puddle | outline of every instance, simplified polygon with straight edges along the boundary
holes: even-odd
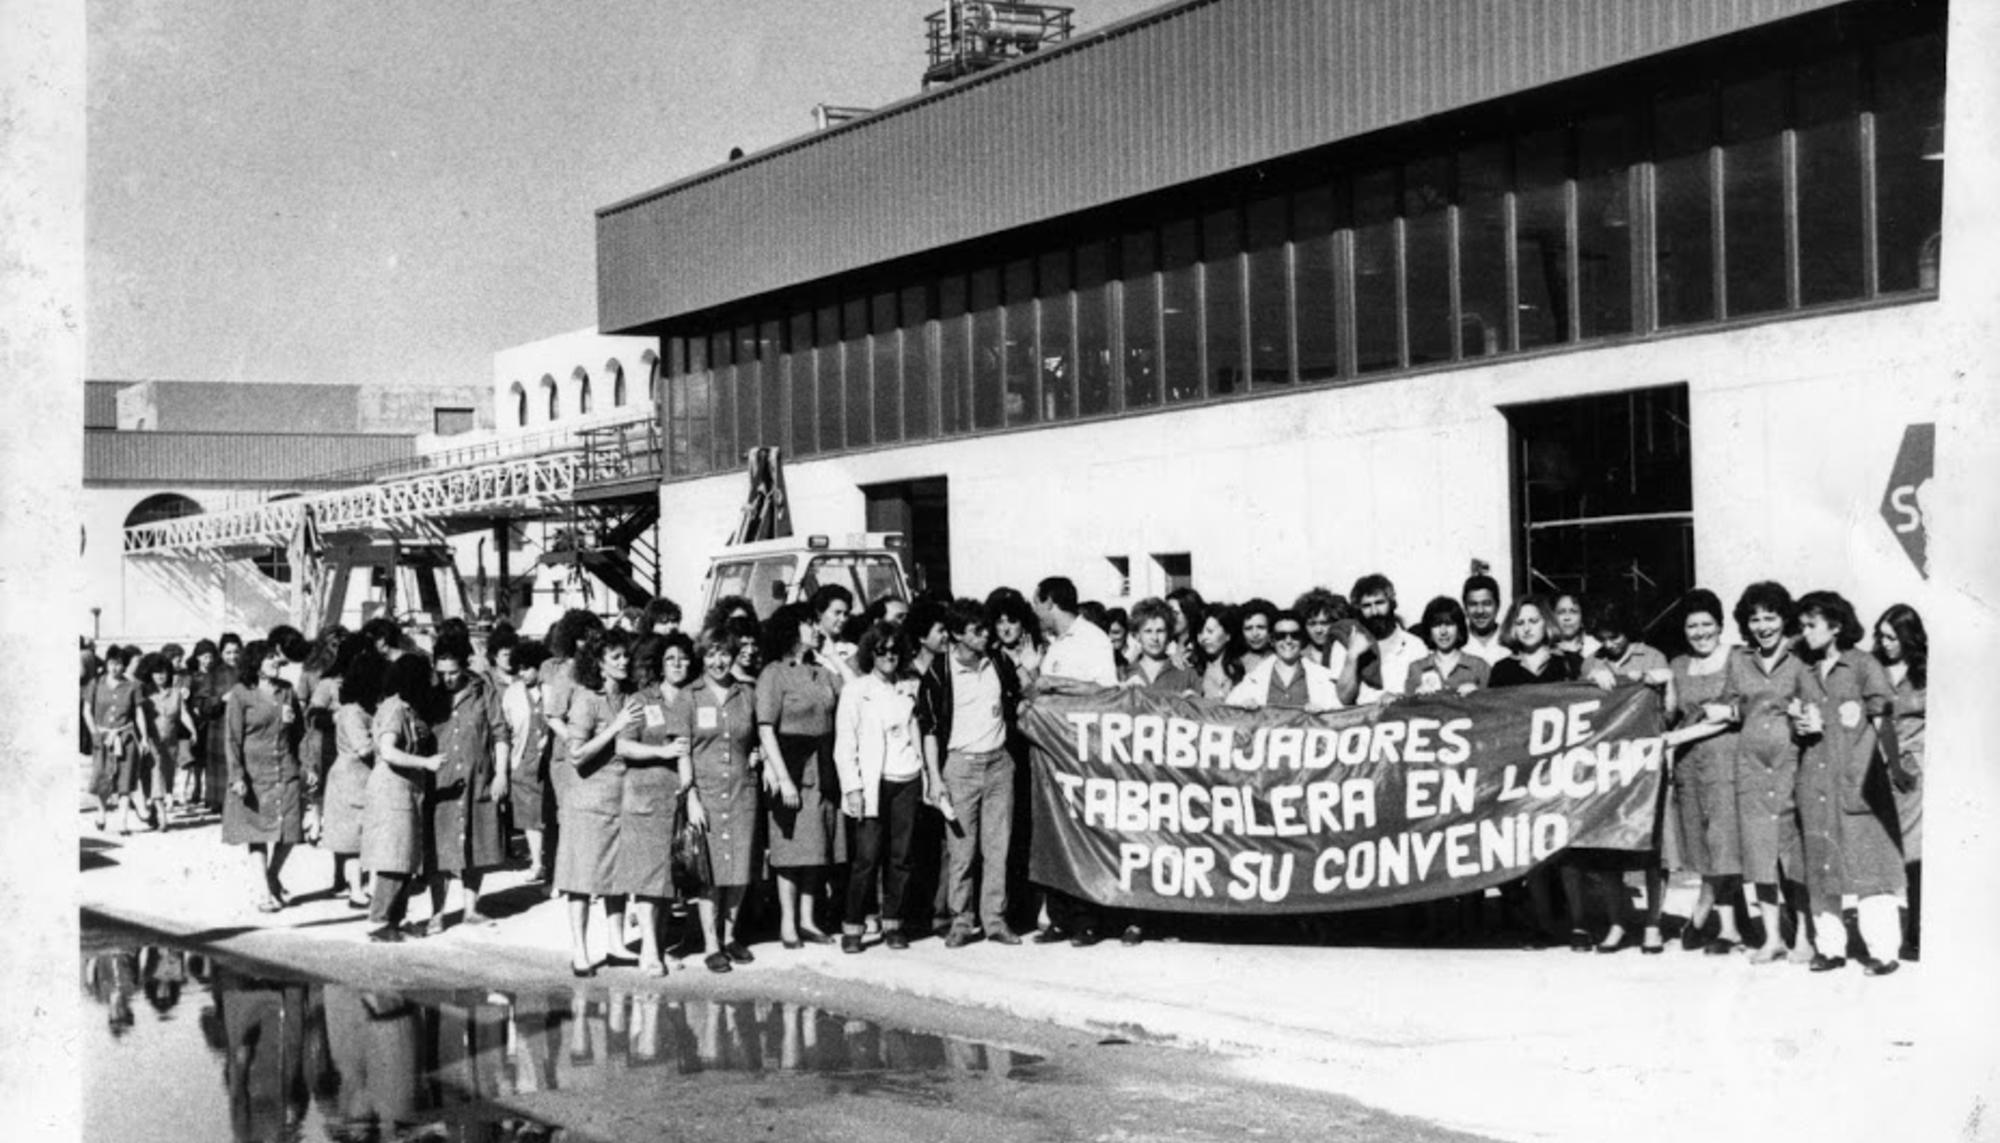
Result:
[[[830,1083],[846,1094],[929,1103],[959,1084],[1033,1080],[1042,1058],[997,1045],[883,1026],[807,1005],[765,1000],[714,1000],[569,989],[493,992],[396,992],[274,977],[224,958],[86,928],[81,962],[84,994],[85,1139],[124,1142],[163,1139],[327,1141],[431,1139],[486,1143],[539,1140],[579,1143],[595,1136],[559,1124],[570,1093],[618,1092],[621,1101],[684,1101],[718,1085]]]

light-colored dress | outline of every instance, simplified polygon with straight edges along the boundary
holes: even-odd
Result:
[[[378,757],[368,777],[360,862],[370,872],[412,876],[425,872],[424,799],[430,783],[428,772],[395,766]],[[392,737],[404,753],[421,756],[435,754],[435,742],[430,727],[400,697],[390,696],[379,705],[370,731],[374,738]]]
[[[1917,687],[1907,676],[1895,685],[1894,704],[1894,725],[1903,769],[1918,776],[1918,783],[1908,791],[1896,791],[1895,800],[1903,860],[1908,864],[1921,861],[1923,776],[1925,763],[1925,729],[1927,718],[1927,687]]]
[[[566,714],[569,737],[551,771],[560,777],[559,831],[553,885],[560,892],[587,895],[619,894],[617,870],[625,762],[616,756],[615,744],[609,742],[592,755],[582,756],[579,749],[614,719],[625,700],[578,687],[573,690]]]
[[[334,761],[328,772],[324,790],[320,846],[335,854],[358,854],[361,848],[368,789],[375,752],[371,714],[358,704],[346,703],[338,707],[333,714]]]
[[[615,877],[617,892],[651,898],[672,897],[672,848],[679,780],[676,760],[625,759],[620,808],[619,841]],[[641,717],[622,732],[620,738],[651,746],[665,745],[672,737],[668,715],[680,691],[661,685],[640,691]]]
[[[757,741],[754,698],[749,687],[736,681],[720,694],[706,677],[684,689],[669,711],[669,734],[688,738],[696,790],[707,816],[706,840],[713,882],[718,887],[745,887],[755,880],[757,845],[761,824],[760,786],[749,760]]]
[[[1742,872],[1741,831],[1736,796],[1737,734],[1731,730],[1680,746],[1673,768],[1672,787],[1677,854],[1668,854],[1669,865],[1711,877],[1735,876]],[[1703,720],[1703,705],[1722,700],[1728,667],[1695,674],[1691,656],[1681,656],[1672,661],[1678,707],[1673,713],[1676,726],[1691,726]]]

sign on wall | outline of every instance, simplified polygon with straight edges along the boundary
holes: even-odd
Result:
[[[1907,426],[1880,508],[1881,515],[1921,575],[1928,579],[1927,526],[1922,501],[1928,483],[1934,474],[1935,423],[1920,423]]]

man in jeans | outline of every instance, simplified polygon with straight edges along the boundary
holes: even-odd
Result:
[[[986,654],[991,627],[982,603],[963,598],[951,604],[944,619],[951,642],[948,652],[936,657],[920,683],[916,712],[928,761],[940,764],[953,818],[948,827],[948,867],[946,876],[953,919],[945,947],[957,949],[971,942],[976,918],[989,940],[1010,946],[1021,942],[1004,920],[1008,904],[1006,873],[1013,826],[1014,762],[1007,749],[1022,691],[1010,659]],[[975,919],[973,896],[975,875],[980,879],[979,908]]]
[[[1036,685],[1037,694],[1088,694],[1102,688],[1117,686],[1119,681],[1113,648],[1107,634],[1079,613],[1078,593],[1072,581],[1064,577],[1047,577],[1038,584],[1033,603],[1049,641]],[[1044,895],[1051,926],[1035,935],[1035,943],[1053,943],[1067,938],[1075,947],[1089,947],[1101,940],[1103,926],[1122,915],[1102,913],[1091,903],[1048,888]],[[1144,934],[1135,917],[1125,928],[1122,939],[1125,944],[1138,944]]]

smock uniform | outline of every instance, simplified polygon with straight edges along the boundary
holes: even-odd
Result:
[[[1428,654],[1409,664],[1405,679],[1406,695],[1418,696],[1426,676],[1436,676],[1437,693],[1449,696],[1463,694],[1470,690],[1487,689],[1491,669],[1488,661],[1462,648],[1450,670],[1442,670],[1437,653]]]
[[[461,686],[450,694],[451,712],[434,728],[441,760],[428,797],[430,836],[435,847],[434,872],[461,873],[498,867],[506,861],[505,840],[501,832],[499,805],[491,793],[495,779],[496,747],[503,747],[512,740],[498,698],[484,677],[467,671]]]
[[[319,677],[316,673],[310,677],[310,686],[302,683],[302,691],[306,695],[304,732],[299,752],[302,772],[311,776],[309,784],[317,790],[323,804],[327,777],[337,754],[333,721],[333,716],[340,704],[339,697],[341,679]]]
[[[295,843],[303,840],[301,778],[296,749],[303,726],[295,696],[290,686],[279,683],[273,693],[266,693],[263,687],[238,685],[225,699],[224,734],[229,786],[226,793],[221,837],[224,844]],[[238,797],[233,785],[241,781],[247,794]]]
[[[334,710],[332,733],[335,757],[327,775],[323,796],[320,846],[334,854],[356,854],[360,852],[371,772],[375,751],[370,714],[358,704],[346,703]]]
[[[1921,837],[1924,749],[1927,700],[1925,687],[1919,687],[1906,675],[1894,688],[1893,714],[1895,731],[1903,769],[1918,778],[1916,785],[1908,791],[1897,791],[1894,798],[1903,860],[1907,865],[1921,861]]]
[[[550,803],[559,812],[565,792],[576,774],[567,761],[568,743],[552,724],[564,721],[577,689],[570,659],[544,661],[539,670],[541,681],[541,713],[549,726],[541,767],[546,783]]]
[[[93,791],[102,797],[133,793],[138,789],[142,775],[140,746],[139,707],[139,684],[135,679],[106,679],[96,682],[92,696],[92,714],[99,736],[93,779]]]
[[[1787,648],[1767,671],[1754,651],[1739,647],[1731,652],[1725,675],[1723,700],[1736,706],[1740,720],[1735,769],[1742,876],[1754,884],[1777,884],[1782,869],[1796,881],[1803,859],[1796,812],[1796,788],[1799,754],[1787,708],[1792,699],[1805,697],[1805,665]]]
[[[426,771],[397,767],[378,756],[368,778],[360,862],[367,871],[412,877],[425,872],[424,808],[430,776]],[[391,696],[382,702],[375,715],[371,732],[374,739],[392,737],[404,753],[427,757],[435,752],[434,738],[428,724],[399,697]]]
[[[1815,913],[1839,913],[1844,893],[1864,897],[1902,893],[1906,887],[1903,859],[1892,837],[1895,810],[1886,773],[1877,763],[1878,737],[1873,720],[1891,712],[1894,694],[1882,666],[1868,654],[1852,648],[1838,653],[1824,674],[1816,665],[1806,670],[1806,702],[1818,704],[1823,722],[1822,734],[1808,740],[1801,755],[1797,781],[1797,805],[1805,858],[1805,882]]]
[[[755,701],[748,686],[734,682],[720,694],[707,676],[685,688],[669,710],[669,734],[688,738],[695,788],[707,817],[706,842],[715,887],[743,887],[753,882],[760,813],[760,789],[749,759],[757,743]]]
[[[615,718],[625,702],[624,696],[611,697],[575,686],[567,709],[568,741],[560,745],[562,760],[551,765],[561,791],[559,808],[560,836],[555,860],[554,887],[560,892],[588,895],[612,895],[622,892],[617,886],[617,857],[621,842],[620,825],[625,763],[616,756],[615,743],[606,743],[597,753],[582,757],[579,750]]]
[[[509,797],[514,825],[525,830],[545,830],[554,824],[555,803],[549,782],[550,766],[550,727],[539,703],[523,681],[517,680],[504,691],[502,705],[510,727],[512,756]]]
[[[774,796],[767,806],[770,862],[775,869],[828,866],[845,850],[839,806],[839,783],[833,760],[833,735],[840,682],[835,672],[816,664],[780,661],[769,664],[756,682],[756,723],[774,727],[783,765],[799,794],[799,806],[794,810]]]
[[[204,768],[204,789],[207,803],[219,812],[223,807],[226,793],[227,755],[224,728],[227,695],[239,684],[236,668],[219,664],[209,672],[206,680],[204,699],[196,713],[206,733],[205,748],[196,764]]]
[[[625,763],[619,813],[619,847],[616,865],[616,892],[652,898],[672,897],[672,847],[679,785],[678,764],[674,759],[627,759]],[[665,745],[673,736],[669,724],[669,713],[680,692],[674,687],[652,686],[640,691],[641,717],[621,732],[620,738],[651,746]]]
[[[1707,877],[1735,876],[1743,872],[1736,788],[1737,733],[1724,731],[1681,747],[1673,765],[1672,780],[1677,855],[1670,855],[1669,866],[1690,870]],[[1703,721],[1705,704],[1721,702],[1727,682],[1727,656],[1721,669],[1695,674],[1693,657],[1682,656],[1672,660],[1677,708],[1672,714],[1674,726],[1693,726]]]
[[[179,683],[173,683],[145,698],[142,704],[153,731],[155,767],[154,792],[156,797],[166,798],[174,788],[176,772],[183,759],[185,747],[185,728],[182,717],[187,692]]]

